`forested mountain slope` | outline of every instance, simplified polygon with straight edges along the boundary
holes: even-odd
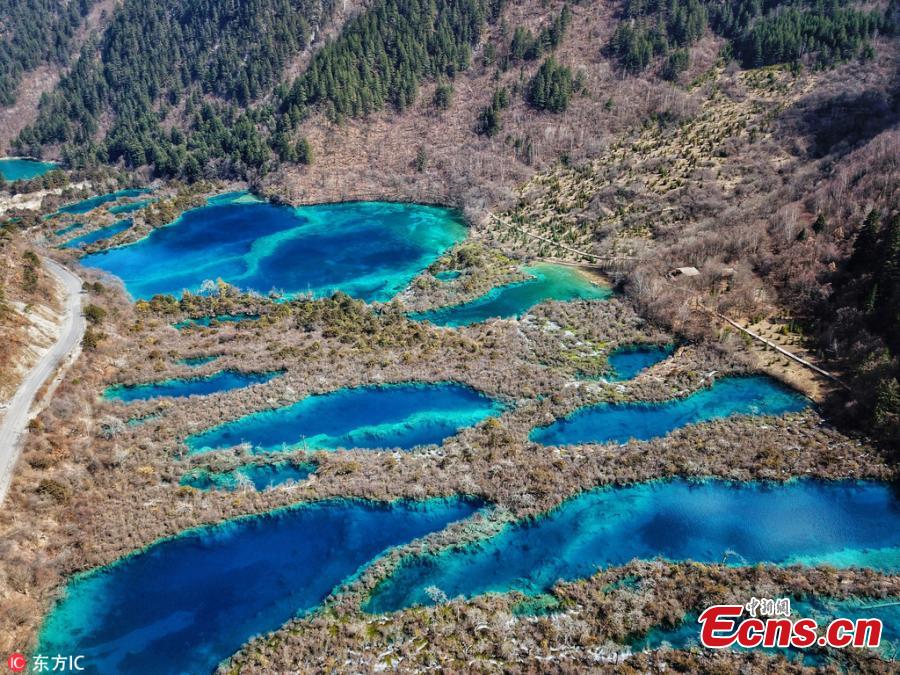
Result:
[[[534,110],[564,112],[571,97],[585,92],[590,73],[552,62],[541,65],[541,82],[523,81],[562,42],[573,8],[515,5],[505,9],[503,0],[377,0],[347,22],[339,36],[316,53],[304,71],[291,81],[282,80],[293,57],[335,10],[332,2],[259,0],[245,3],[225,3],[214,0],[170,0],[154,3],[126,0],[98,43],[89,45],[55,94],[42,103],[40,119],[19,137],[17,148],[38,153],[46,146],[66,145],[66,158],[74,164],[123,160],[128,166],[152,165],[158,174],[196,178],[201,171],[259,175],[271,169],[275,160],[309,161],[308,150],[294,129],[316,112],[333,121],[370,115],[387,107],[401,113],[415,102],[422,82],[442,81],[439,108],[447,104],[455,77],[475,64],[493,70],[495,81],[511,70],[521,71],[514,93],[522,94]],[[625,75],[649,72],[674,82],[690,67],[690,49],[706,36],[718,36],[724,55],[733,55],[745,68],[786,62],[822,68],[845,60],[873,58],[873,38],[893,32],[892,8],[858,9],[831,3],[673,0],[666,2],[627,2],[620,6],[589,2],[577,5],[583,18],[593,25],[578,50],[587,68],[603,53],[603,65]],[[473,127],[490,136],[501,128],[502,96],[479,113]],[[230,156],[233,162],[206,168],[212,156]]]
[[[697,317],[665,277],[671,267],[692,263],[705,272],[691,291],[711,295],[715,308],[737,317],[763,316],[784,305],[797,317],[820,317],[807,326],[821,336],[820,351],[857,377],[866,414],[875,414],[877,400],[895,401],[897,362],[881,314],[894,312],[889,279],[845,265],[864,221],[879,252],[890,245],[889,225],[897,208],[895,152],[897,147],[897,0],[868,3],[809,2],[804,0],[626,0],[622,2],[505,2],[501,0],[373,0],[358,7],[327,2],[172,0],[156,3],[125,0],[103,35],[89,45],[15,145],[20,152],[58,154],[73,167],[114,162],[161,177],[240,177],[294,202],[376,197],[457,203],[500,245],[519,253],[572,257],[545,239],[599,255],[623,256],[618,272],[651,315],[688,330]],[[503,225],[486,220],[487,212],[503,213]]]
[[[65,144],[64,158],[72,165],[123,160],[130,166],[152,165],[163,175],[181,172],[194,178],[211,157],[232,157],[244,167],[260,166],[267,158],[260,127],[265,125],[267,111],[245,112],[240,108],[271,91],[291,59],[306,46],[312,33],[334,8],[330,2],[293,3],[283,0],[225,3],[214,0],[173,0],[151,3],[129,0],[118,9],[108,29],[96,43],[87,45],[73,70],[62,80],[56,92],[43,102],[38,122],[22,134],[17,146],[24,151],[40,152],[42,145]],[[180,130],[190,130],[192,141],[188,146]]]
[[[431,74],[452,75],[468,66],[471,45],[477,42],[488,10],[482,3],[380,2],[348,22],[340,38],[320,51],[292,87],[274,87],[285,68],[334,9],[331,3],[295,3],[273,0],[236,4],[175,0],[165,3],[126,2],[95,49],[88,48],[53,96],[42,104],[40,119],[17,140],[19,150],[38,154],[44,146],[65,145],[64,156],[72,164],[123,160],[131,168],[151,163],[157,173],[195,178],[212,162],[216,173],[247,175],[263,173],[274,158],[306,160],[305,151],[285,135],[315,106],[328,107],[332,117],[363,114],[383,108],[386,102],[400,109],[412,101],[420,79]]]
[[[90,33],[101,30],[114,4],[113,0],[3,0],[0,4],[0,152],[5,152],[9,144],[25,127],[36,119],[38,106],[42,95],[52,90],[78,53],[80,46]]]
[[[15,101],[17,88],[24,73],[43,63],[67,64],[70,53],[71,42],[78,28],[97,0],[73,0],[67,3],[60,0],[0,0],[0,105],[10,105]]]

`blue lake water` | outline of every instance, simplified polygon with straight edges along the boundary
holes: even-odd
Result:
[[[184,379],[170,379],[162,381],[133,385],[115,385],[106,389],[103,395],[104,399],[128,402],[163,397],[181,398],[196,395],[207,395],[224,392],[253,385],[267,382],[283,374],[282,371],[255,373],[244,373],[232,370],[225,370],[203,377]]]
[[[190,367],[199,367],[207,364],[217,359],[219,355],[205,355],[207,356],[189,357],[183,358],[178,360],[178,363]]]
[[[23,180],[28,180],[45,174],[59,166],[55,162],[44,162],[30,159],[12,158],[0,158],[0,175],[8,181]]]
[[[643,345],[622,347],[616,350],[609,356],[608,360],[612,373],[611,381],[623,381],[632,379],[648,368],[668,358],[674,351],[674,344],[666,345]]]
[[[276,451],[299,447],[326,450],[341,448],[395,448],[410,449],[421,445],[438,444],[463,428],[475,425],[490,416],[500,414],[504,408],[501,404],[468,387],[454,383],[423,384],[406,383],[341,389],[327,394],[310,396],[286,407],[253,414],[189,437],[185,441],[192,453],[231,447],[243,443],[250,443],[256,451]]]
[[[674,561],[692,560],[701,562],[746,565],[762,562],[788,565],[801,556],[810,562],[849,566],[864,564],[889,572],[900,571],[900,503],[888,485],[871,482],[824,482],[802,480],[780,485],[710,481],[698,484],[677,480],[594,490],[572,498],[541,518],[517,523],[481,543],[434,555],[411,557],[377,588],[367,605],[367,611],[382,612],[430,602],[426,589],[434,585],[452,597],[515,590],[533,594],[549,591],[556,581],[589,577],[598,569],[623,564],[633,559],[663,558]]]
[[[185,289],[197,291],[204,280],[220,278],[242,289],[266,293],[274,289],[290,296],[309,292],[316,296],[327,296],[338,289],[364,301],[387,301],[408,285],[412,278],[468,233],[457,211],[421,205],[377,202],[361,202],[289,208],[246,199],[240,194],[210,201],[206,206],[188,211],[169,226],[157,229],[136,244],[84,258],[83,265],[97,267],[122,278],[130,294],[136,299],[161,294],[180,294]]]
[[[449,281],[453,280],[457,278],[461,275],[461,272],[457,270],[442,270],[444,271],[439,271],[434,274],[436,278],[442,281]]]
[[[131,202],[110,207],[108,210],[111,214],[125,214],[137,211],[149,205],[154,200],[148,199],[144,199]]]
[[[280,462],[271,464],[256,464],[240,467],[232,471],[224,472],[213,472],[203,469],[195,469],[183,475],[178,483],[203,490],[223,490],[228,491],[237,489],[242,483],[250,483],[258,492],[290,482],[300,482],[305,480],[318,468],[312,463],[296,464],[289,462]]]
[[[615,404],[603,403],[583,408],[547,426],[534,429],[530,435],[531,440],[546,445],[568,445],[586,443],[625,442],[632,438],[642,440],[661,436],[684,426],[738,414],[759,415],[779,415],[804,409],[809,405],[809,400],[765,376],[727,377],[716,380],[714,385],[683,398],[661,403],[635,403]]]
[[[469,517],[480,505],[462,500],[433,500],[419,503],[398,502],[388,505],[357,501],[330,501],[286,509],[269,514],[196,529],[160,543],[110,566],[75,578],[69,583],[65,597],[53,608],[42,628],[36,653],[84,655],[85,674],[171,675],[209,673],[252,636],[276,629],[298,613],[318,606],[335,587],[388,548],[444,528],[448,523]]]
[[[74,203],[66,205],[58,209],[57,213],[82,214],[86,213],[104,204],[115,201],[121,198],[133,198],[151,192],[150,189],[141,188],[139,189],[125,189],[110,193],[93,197]]]
[[[815,618],[820,628],[836,618],[847,618],[853,620],[868,618],[881,619],[883,626],[880,653],[890,656],[900,645],[900,598],[874,599],[859,598],[839,599],[816,597],[801,600],[791,599],[791,612],[793,618]],[[678,626],[666,628],[655,628],[631,645],[635,651],[652,650],[668,645],[675,649],[687,649],[700,646],[699,633],[700,628],[696,612],[687,615]],[[822,651],[775,649],[762,651],[779,651],[790,658],[801,652],[804,656],[804,663],[811,666],[820,665],[825,662]]]
[[[421,321],[427,321],[440,326],[462,326],[481,322],[493,318],[503,318],[520,317],[537,304],[552,300],[564,301],[605,299],[612,294],[611,289],[591,282],[589,278],[575,268],[547,263],[542,263],[522,269],[530,278],[523,281],[494,288],[486,294],[467,303],[428,311],[408,314],[410,319]]]
[[[110,238],[130,228],[134,222],[130,219],[124,219],[106,227],[100,228],[75,238],[61,245],[59,248],[66,249],[76,248]]]
[[[238,323],[244,321],[254,321],[260,319],[259,315],[253,314],[227,314],[211,317],[211,316],[185,320],[173,324],[173,327],[179,330],[196,326],[203,327],[207,327],[211,326],[213,322],[222,323]]]

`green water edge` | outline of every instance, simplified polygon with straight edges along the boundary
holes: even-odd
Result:
[[[179,486],[188,487],[202,491],[232,492],[244,487],[260,492],[290,485],[298,485],[307,481],[318,469],[318,464],[313,461],[301,461],[297,459],[276,459],[272,457],[260,462],[251,462],[226,470],[215,470],[206,466],[193,468],[184,473],[179,480]]]
[[[529,265],[522,265],[518,268],[527,278],[493,287],[483,294],[471,299],[423,311],[407,313],[407,317],[414,321],[426,321],[436,326],[454,329],[486,321],[490,319],[520,319],[536,306],[553,301],[563,302],[605,300],[614,295],[614,289],[600,283],[579,267],[547,262],[536,262]]]

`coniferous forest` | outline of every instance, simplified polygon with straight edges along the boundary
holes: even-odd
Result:
[[[573,77],[570,69],[558,63],[551,57],[544,61],[540,68],[530,82],[527,91],[527,99],[530,105],[538,110],[553,112],[561,112],[566,109],[573,90]]]
[[[814,67],[827,67],[854,58],[869,58],[872,48],[870,41],[876,33],[893,33],[892,9],[885,13],[853,9],[835,0],[808,2],[792,0],[728,0],[722,3],[699,0],[627,0],[623,10],[623,20],[615,31],[608,49],[626,71],[636,73],[647,69],[661,57],[667,58],[666,68],[680,69],[670,59],[685,59],[684,53],[674,51],[692,45],[709,29],[729,40],[729,49],[744,67],[751,68],[774,64],[807,62]]]
[[[364,115],[390,105],[401,111],[414,99],[422,78],[451,77],[469,66],[471,46],[478,41],[485,21],[499,12],[500,5],[471,0],[438,2],[382,0],[348,24],[338,38],[317,52],[305,73],[288,87],[274,85],[289,59],[306,46],[312,21],[322,21],[333,9],[330,2],[293,3],[286,0],[258,0],[224,5],[210,0],[171,0],[159,4],[128,0],[98,45],[87,44],[80,59],[55,93],[43,103],[39,120],[16,141],[21,151],[37,155],[46,144],[64,145],[65,159],[73,166],[122,160],[129,168],[151,164],[159,175],[194,179],[212,171],[221,175],[245,175],[262,172],[272,150],[285,161],[308,157],[302,141],[288,141],[287,134],[313,108],[323,108],[332,119]],[[99,119],[105,112],[113,112],[115,121],[102,138],[98,138]],[[173,115],[183,120],[182,130],[163,131],[161,120]]]
[[[64,660],[82,672],[363,673],[373,672],[888,673],[900,645],[900,0],[0,0],[0,649],[16,672]],[[715,607],[735,612],[734,648],[708,648]],[[814,618],[825,642],[790,632]]]
[[[273,118],[271,109],[245,110],[246,105],[271,92],[288,61],[307,45],[312,22],[319,22],[332,11],[331,2],[275,0],[223,3],[213,0],[169,0],[151,3],[127,0],[97,44],[88,43],[74,67],[51,96],[43,102],[37,123],[23,132],[17,143],[22,150],[34,153],[47,144],[63,144],[66,159],[72,166],[122,160],[130,167],[152,164],[159,174],[197,178],[213,156],[228,158],[217,169],[226,174],[259,170],[268,156],[267,125]],[[183,121],[179,131],[165,132],[160,121],[171,115]],[[114,122],[102,138],[97,138],[100,118],[111,112]]]
[[[850,332],[860,325],[883,339],[890,355],[900,356],[900,215],[887,216],[873,210],[867,216],[854,242],[852,253],[844,273],[837,281],[833,300],[829,308],[840,333]],[[861,380],[867,382],[873,396],[869,404],[874,433],[891,443],[900,443],[900,369],[891,367],[888,355],[881,353],[869,353],[866,362],[857,365]]]
[[[56,0],[0,0],[0,105],[12,105],[23,74],[43,63],[67,64],[72,38],[77,28],[94,4],[96,0],[74,0],[63,4]]]
[[[401,112],[415,99],[419,83],[425,78],[433,79],[442,76],[452,79],[457,72],[468,69],[472,46],[478,41],[489,9],[479,0],[447,0],[438,3],[424,0],[384,0],[348,24],[339,39],[317,52],[306,72],[294,82],[282,100],[281,109],[290,123],[296,124],[310,107],[322,106],[331,118],[362,116],[391,105]]]
[[[46,145],[62,145],[65,160],[74,167],[122,160],[128,168],[150,165],[158,175],[193,179],[211,175],[248,177],[265,173],[273,161],[311,161],[307,141],[294,137],[294,128],[316,110],[332,121],[365,116],[388,107],[402,113],[416,98],[421,82],[440,79],[448,83],[470,66],[472,52],[488,22],[498,18],[503,0],[379,0],[346,24],[340,34],[317,51],[302,74],[289,83],[280,81],[286,65],[307,45],[314,28],[326,22],[334,9],[332,0],[257,0],[229,3],[212,0],[166,0],[154,3],[127,0],[99,41],[85,44],[80,58],[55,92],[44,99],[38,120],[16,139],[19,151],[38,156]],[[627,0],[610,43],[603,47],[626,73],[640,73],[659,63],[659,76],[673,81],[690,66],[689,48],[709,29],[729,39],[730,52],[746,67],[805,62],[816,68],[872,55],[871,37],[894,31],[890,12],[850,10],[833,1],[817,3],[737,0],[719,3],[696,0]],[[550,54],[562,41],[572,13],[565,4],[559,14],[536,34],[521,26],[514,29],[499,65],[505,68]],[[536,111],[562,112],[579,83],[569,68],[547,59],[525,89],[524,98]],[[502,126],[500,107],[493,104],[479,114],[473,129],[491,135]],[[84,11],[91,3],[81,0],[68,11]],[[29,44],[53,29],[44,27]],[[103,117],[111,116],[112,124],[100,126]],[[9,88],[0,79],[0,96]]]

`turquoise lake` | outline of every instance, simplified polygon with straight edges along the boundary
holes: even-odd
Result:
[[[561,301],[605,299],[612,294],[611,289],[591,282],[589,278],[575,268],[547,263],[541,263],[522,269],[530,278],[523,281],[494,288],[486,294],[467,303],[407,315],[413,320],[428,321],[436,325],[452,327],[468,325],[485,321],[491,318],[505,318],[520,317],[533,307],[543,302],[553,300]]]
[[[183,379],[169,379],[164,381],[131,385],[115,385],[106,389],[103,395],[104,399],[128,402],[164,397],[184,398],[194,395],[207,395],[224,392],[253,385],[267,382],[283,374],[281,371],[258,373],[244,373],[232,370],[226,370],[203,377]]]
[[[900,598],[874,599],[853,598],[847,599],[817,597],[797,600],[791,597],[791,613],[793,618],[815,618],[820,628],[836,618],[848,618],[852,620],[867,618],[880,618],[883,625],[880,652],[890,657],[900,645]],[[675,649],[687,649],[700,646],[699,633],[700,628],[696,614],[688,614],[677,627],[653,629],[631,645],[635,651],[652,650],[667,645]],[[790,658],[803,653],[805,664],[813,666],[823,664],[822,650],[766,650],[761,651],[780,651]]]
[[[44,162],[32,159],[14,158],[0,158],[0,174],[6,181],[27,180],[41,176],[57,168],[58,164],[51,162]]]
[[[196,529],[153,545],[110,566],[76,577],[68,585],[64,598],[53,608],[42,628],[36,653],[84,655],[85,674],[207,674],[251,637],[277,628],[299,613],[317,607],[333,589],[388,548],[405,543],[472,515],[480,505],[463,500],[432,500],[420,503],[398,502],[389,505],[337,499]]]
[[[191,327],[210,327],[214,322],[223,323],[239,323],[243,321],[254,321],[260,318],[257,314],[226,314],[224,315],[218,315],[214,317],[204,317],[193,319],[188,319],[173,324],[174,329],[181,330]]]
[[[532,594],[549,591],[557,581],[590,577],[597,569],[626,563],[633,559],[665,558],[669,560],[748,565],[763,562],[788,565],[801,558],[810,564],[825,563],[841,566],[867,565],[887,572],[900,572],[900,503],[888,485],[871,482],[824,482],[801,480],[781,485],[711,481],[693,484],[679,479],[618,488],[597,489],[572,498],[541,518],[516,523],[483,542],[438,554],[410,558],[376,589],[366,608],[369,612],[384,612],[431,602],[425,590],[435,585],[451,598],[514,590]]]
[[[610,381],[624,381],[632,379],[648,368],[661,362],[671,356],[674,351],[674,345],[644,345],[628,346],[617,349],[608,357],[608,362],[612,371]]]
[[[134,244],[84,258],[82,264],[102,269],[121,278],[133,299],[145,299],[157,294],[180,295],[185,288],[197,292],[204,280],[219,278],[244,290],[266,293],[274,289],[291,296],[307,293],[322,297],[339,290],[365,301],[388,301],[445,251],[466,237],[468,231],[460,215],[454,210],[421,205],[378,202],[341,203],[293,208],[260,202],[239,193],[212,200],[205,206],[188,211],[170,225],[153,231],[149,236]]]
[[[549,446],[589,443],[626,442],[630,439],[644,440],[662,436],[684,426],[739,414],[754,415],[779,415],[802,410],[809,406],[809,401],[801,395],[786,388],[767,376],[727,377],[719,379],[710,387],[696,392],[684,398],[660,403],[630,403],[618,404],[602,403],[583,408],[547,426],[534,429],[530,435],[530,440]]]
[[[243,484],[251,485],[258,491],[292,482],[300,482],[305,480],[318,468],[312,463],[296,464],[289,462],[281,462],[272,464],[256,464],[240,467],[232,471],[224,472],[213,472],[203,469],[193,470],[183,475],[179,482],[182,485],[193,487],[202,490],[221,490],[228,491],[235,490]]]
[[[255,452],[284,450],[300,447],[323,450],[343,448],[394,448],[409,449],[419,446],[440,443],[463,428],[472,426],[491,416],[499,415],[504,409],[503,405],[468,387],[454,383],[422,384],[418,382],[342,389],[326,394],[309,396],[289,406],[250,415],[189,437],[185,441],[192,453],[203,452],[249,443]]]
[[[117,221],[117,222],[109,226],[98,229],[74,238],[63,244],[58,248],[65,249],[77,248],[89,244],[108,239],[132,227],[133,221],[128,219]]]
[[[113,202],[121,198],[133,198],[151,192],[150,189],[141,188],[139,189],[125,189],[110,193],[93,197],[74,203],[66,205],[58,209],[57,213],[80,214],[86,213],[98,207],[108,203]]]

